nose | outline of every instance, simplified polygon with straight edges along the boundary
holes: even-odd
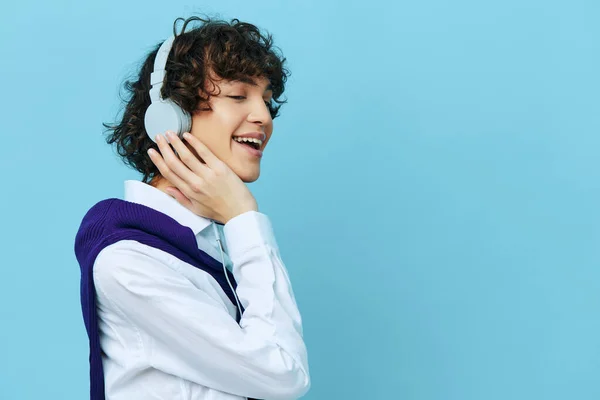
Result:
[[[262,98],[259,98],[252,102],[251,110],[248,116],[248,120],[253,123],[257,123],[263,126],[269,124],[272,120],[269,108],[267,106]]]

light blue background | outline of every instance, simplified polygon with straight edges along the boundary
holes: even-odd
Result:
[[[221,1],[208,4],[176,1],[96,1],[92,4],[64,1],[3,3],[0,18],[2,142],[0,325],[0,399],[85,399],[88,391],[87,341],[79,307],[79,269],[73,253],[73,238],[86,209],[102,198],[122,196],[123,180],[139,177],[123,165],[103,140],[101,122],[112,121],[119,111],[118,88],[148,50],[171,33],[173,19],[199,11],[249,21],[273,33],[292,69],[285,105],[265,157],[262,179],[251,186],[263,211],[271,216],[303,315],[313,386],[306,399],[507,400],[600,399],[600,178],[598,156],[600,145],[600,3],[594,0],[547,1],[513,0],[492,2],[468,1]]]

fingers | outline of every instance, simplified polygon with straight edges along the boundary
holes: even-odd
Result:
[[[160,151],[160,153],[151,148],[147,153],[160,172],[162,176],[178,188],[179,188],[181,192],[187,195],[191,192],[191,186],[198,187],[200,184],[201,178],[188,169],[177,157],[173,152],[166,140],[158,135],[157,141]]]
[[[219,166],[221,162],[208,148],[208,147],[197,138],[190,134],[191,133],[186,132],[183,136],[186,141],[190,144],[206,164],[206,165],[212,169]]]
[[[167,132],[166,135],[169,141],[174,148],[177,153],[179,159],[192,171],[201,176],[205,173],[208,168],[204,163],[195,156],[185,144],[181,141],[177,135],[171,132]]]
[[[197,174],[193,171],[174,153],[169,144],[162,135],[157,135],[157,143],[162,157],[168,169],[167,173],[174,174],[186,183],[191,186],[197,185],[198,178],[202,176],[202,171],[200,167],[206,168],[208,167],[204,166],[197,160],[180,140],[171,136],[171,142],[178,145],[176,149],[178,153],[181,152],[180,157],[184,157],[186,161],[194,166],[197,172]],[[171,180],[168,175],[163,174],[163,176],[169,180]],[[194,165],[192,158],[194,158],[196,162]]]

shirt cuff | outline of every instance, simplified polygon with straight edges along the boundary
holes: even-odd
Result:
[[[223,230],[229,254],[232,259],[252,248],[263,246],[268,246],[274,249],[278,250],[271,223],[267,215],[261,213],[256,211],[248,211],[237,216],[229,220],[224,226]]]

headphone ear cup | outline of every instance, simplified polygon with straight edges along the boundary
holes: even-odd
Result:
[[[157,134],[163,134],[167,131],[171,131],[175,133],[180,137],[191,129],[191,117],[189,113],[182,109],[175,103],[168,99],[164,100],[160,99],[159,101],[150,105],[146,111],[144,119],[144,123],[147,135],[155,142]]]
[[[181,138],[183,138],[183,133],[191,131],[191,127],[192,123],[190,113],[189,113],[174,103],[173,102],[174,109],[179,115],[178,119],[180,123],[179,127],[179,131],[175,131],[177,135]]]

